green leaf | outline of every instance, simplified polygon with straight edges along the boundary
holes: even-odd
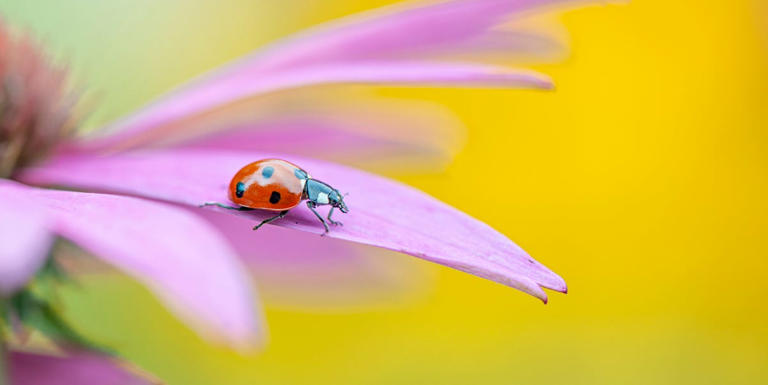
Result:
[[[110,349],[96,344],[81,335],[72,328],[61,318],[50,304],[36,297],[30,292],[26,290],[22,290],[13,296],[10,301],[12,308],[22,322],[29,327],[39,331],[52,340],[57,343],[66,345],[71,344],[97,351],[105,354],[114,355],[114,351]]]

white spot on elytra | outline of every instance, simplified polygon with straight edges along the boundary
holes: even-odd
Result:
[[[303,190],[304,184],[307,182],[304,180],[300,180],[300,184],[297,186],[295,177],[292,172],[279,172],[278,167],[292,170],[294,167],[287,163],[277,161],[264,164],[255,172],[243,180],[246,190],[254,183],[263,186],[276,183],[287,188],[291,193],[300,194]],[[273,167],[277,170],[268,178],[264,177],[262,172],[265,167]]]

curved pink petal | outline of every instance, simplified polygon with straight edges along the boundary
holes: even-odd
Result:
[[[57,356],[15,351],[9,351],[7,365],[9,373],[10,385],[50,385],[57,384],[80,385],[142,385],[159,384],[159,382],[148,379],[146,375],[128,367],[107,357],[87,352],[70,352],[65,356]]]
[[[514,287],[546,301],[546,295],[541,287],[562,291],[567,290],[564,281],[531,257],[506,237],[479,221],[417,190],[385,178],[342,166],[320,161],[292,157],[288,159],[303,166],[316,177],[332,184],[342,191],[351,193],[347,199],[351,212],[339,219],[345,221],[345,226],[334,228],[328,236],[398,251],[458,269]],[[234,172],[244,165],[256,159],[280,156],[276,154],[193,151],[175,151],[137,153],[108,157],[71,156],[25,172],[21,177],[31,183],[56,184],[133,194],[192,205],[213,201],[227,202],[227,186]],[[322,227],[310,211],[302,205],[295,209],[282,221],[275,221],[276,225],[309,232],[322,233]],[[265,212],[241,212],[226,210],[257,222],[273,214]],[[257,231],[253,240],[260,239]]]
[[[567,52],[566,47],[563,43],[545,33],[513,30],[494,30],[468,40],[448,46],[440,47],[433,50],[413,55],[417,57],[458,60],[475,62],[501,64],[510,64],[551,62],[557,60],[562,60]]]
[[[426,1],[401,4],[348,17],[313,28],[278,42],[245,60],[239,65],[233,65],[230,70],[260,72],[282,70],[288,68],[332,62],[351,62],[363,60],[417,56],[434,51],[445,51],[483,41],[483,36],[494,32],[494,28],[524,16],[526,11],[547,6],[566,3],[586,3],[595,1],[575,0],[451,0],[447,1]]]
[[[116,150],[130,148],[162,138],[175,130],[184,130],[184,125],[171,126],[159,131],[152,129],[168,124],[208,113],[215,108],[259,95],[295,88],[334,83],[359,84],[384,84],[388,83],[403,84],[450,86],[551,88],[552,84],[548,77],[533,71],[467,63],[391,62],[367,62],[348,65],[315,66],[279,72],[265,77],[244,74],[220,78],[211,83],[185,90],[150,106],[112,128],[113,134],[94,140],[86,146]]]
[[[38,189],[7,181],[0,181],[0,196],[23,194],[24,200],[17,200],[22,207],[42,207],[52,219],[55,232],[133,276],[154,291],[170,308],[204,335],[217,339],[225,338],[234,345],[248,346],[256,336],[256,329],[251,285],[233,250],[217,231],[197,216],[165,204],[122,196]]]
[[[237,103],[163,130],[156,136],[146,136],[141,148],[164,148],[177,146],[198,148],[264,151],[274,151],[324,159],[363,166],[367,169],[379,169],[396,164],[410,164],[429,169],[442,168],[463,146],[465,130],[460,120],[447,108],[438,104],[420,100],[381,97],[365,87],[346,87],[320,88],[274,94],[246,102]]]
[[[499,54],[508,57],[509,50],[536,51],[536,45],[541,44],[543,52],[551,48],[550,42],[494,30],[532,8],[561,3],[585,3],[585,0],[454,0],[447,1],[412,3],[357,15],[318,27],[284,40],[204,76],[165,95],[136,114],[112,124],[111,135],[87,141],[87,148],[117,150],[154,142],[185,130],[185,126],[201,118],[211,121],[219,109],[227,109],[235,102],[248,104],[253,110],[259,110],[259,101],[252,97],[277,91],[321,84],[344,83],[380,83],[471,86],[518,87],[550,88],[551,84],[541,75],[504,68],[457,63],[456,58],[472,59],[478,55]],[[437,64],[434,60],[421,61],[433,57],[450,62]],[[219,125],[218,130],[230,128]]]
[[[379,84],[384,83],[460,86],[477,86],[551,88],[549,80],[538,74],[505,68],[459,63],[455,59],[477,59],[477,55],[509,57],[510,51],[534,52],[551,50],[551,42],[509,32],[501,32],[494,29],[533,8],[559,3],[582,3],[584,0],[455,0],[451,1],[412,3],[361,14],[315,28],[279,42],[265,49],[206,75],[165,95],[136,114],[115,123],[106,137],[92,138],[83,144],[87,148],[117,150],[149,144],[180,133],[197,119],[211,120],[228,115],[218,110],[227,109],[233,104],[246,104],[253,110],[263,110],[256,96],[277,91],[322,84],[347,83]],[[218,131],[230,128],[224,124],[216,124]],[[437,63],[430,57],[450,61],[446,63]]]
[[[348,122],[308,120],[297,119],[277,122],[268,122],[262,125],[239,127],[216,135],[204,136],[190,141],[181,146],[185,148],[212,149],[242,151],[271,151],[328,160],[357,166],[371,170],[399,164],[410,164],[412,172],[439,169],[448,164],[453,154],[457,152],[457,133],[443,135],[441,143],[429,143],[426,138],[419,140],[417,135],[413,135],[411,141],[395,135],[383,136],[362,132],[351,126],[343,126]],[[383,130],[391,121],[384,120],[366,125],[362,118],[359,122],[376,131],[378,125]],[[402,124],[394,131],[419,130],[412,125]]]
[[[12,191],[0,197],[0,297],[16,290],[25,284],[35,273],[45,260],[54,239],[49,231],[50,221],[43,210],[39,207],[19,204],[22,197]]]

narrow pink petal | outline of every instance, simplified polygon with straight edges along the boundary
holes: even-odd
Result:
[[[436,48],[430,51],[414,55],[415,57],[438,58],[476,62],[499,64],[510,64],[550,62],[563,59],[566,52],[566,46],[555,38],[543,33],[512,30],[499,30],[497,31],[490,31],[484,34],[453,45]]]
[[[583,0],[454,0],[450,1],[429,1],[400,4],[357,15],[322,25],[279,42],[243,61],[242,66],[234,66],[233,70],[254,71],[276,70],[299,66],[307,66],[329,62],[346,62],[375,59],[406,57],[436,50],[444,50],[464,45],[469,41],[480,38],[498,26],[524,16],[526,11],[551,5],[567,3],[589,3]]]
[[[50,225],[49,219],[41,208],[36,206],[27,206],[19,204],[19,196],[14,192],[1,195],[0,204],[0,297],[16,290],[25,284],[35,273],[45,260],[53,239],[49,231]]]
[[[55,220],[55,231],[90,252],[132,275],[152,289],[170,308],[204,335],[216,339],[226,339],[234,345],[247,346],[256,336],[252,291],[247,277],[233,250],[216,230],[198,217],[183,210],[164,204],[122,196],[38,189],[3,180],[0,184],[0,196],[24,194],[23,207],[40,206]]]
[[[208,113],[213,109],[241,100],[277,91],[317,85],[338,83],[355,84],[385,84],[484,87],[506,87],[551,88],[552,84],[548,77],[532,71],[485,65],[465,63],[394,62],[368,62],[349,65],[338,65],[316,66],[279,72],[266,77],[255,76],[246,73],[219,79],[214,82],[190,89],[149,107],[136,115],[116,125],[114,134],[94,141],[88,145],[99,148],[125,149],[156,140],[167,134],[162,132],[146,132],[157,127]]]
[[[360,165],[367,169],[380,169],[397,164],[409,164],[432,170],[443,167],[463,146],[465,128],[453,112],[441,105],[421,100],[380,97],[366,87],[347,87],[330,89],[321,87],[299,91],[280,93],[236,103],[180,124],[164,128],[161,136],[143,136],[142,148],[164,148],[178,146],[199,148],[265,151],[275,151]]]
[[[415,189],[384,178],[346,167],[320,161],[290,157],[289,160],[301,165],[316,177],[351,195],[346,199],[351,210],[349,214],[336,217],[346,224],[342,227],[335,227],[328,236],[399,251],[512,286],[546,301],[546,295],[540,287],[566,291],[565,281],[531,257],[506,237],[479,221]],[[259,158],[281,157],[277,154],[194,151],[178,150],[98,158],[79,156],[62,158],[39,168],[28,170],[21,178],[33,183],[56,184],[133,194],[192,205],[213,201],[227,202],[227,186],[234,172],[244,165]],[[310,211],[303,205],[292,211],[284,220],[275,222],[279,226],[321,234],[322,227]],[[265,212],[236,212],[228,211],[257,222],[273,214]],[[259,239],[259,233],[254,233],[254,240]]]
[[[111,136],[91,139],[88,148],[117,150],[153,142],[174,133],[202,115],[211,120],[211,114],[234,103],[271,92],[321,84],[344,83],[380,84],[385,83],[460,86],[526,87],[547,88],[551,86],[547,79],[539,75],[502,68],[457,63],[456,58],[470,58],[489,48],[493,53],[519,49],[529,52],[536,48],[500,42],[502,36],[495,28],[519,17],[533,8],[562,3],[585,3],[585,0],[453,0],[410,3],[354,16],[318,27],[284,40],[204,76],[165,95],[139,112],[112,125]],[[449,64],[437,64],[434,60],[420,61],[432,57],[448,60]],[[258,105],[258,100],[248,100],[249,104]],[[535,46],[535,41],[529,39],[525,42]]]
[[[80,385],[147,385],[160,383],[148,379],[143,375],[107,357],[85,352],[71,352],[64,357],[15,351],[10,351],[8,355],[7,365],[9,373],[10,383],[14,385],[50,385],[57,384]]]
[[[403,124],[392,130],[393,135],[375,135],[398,119],[376,121],[372,118],[358,120],[362,127],[370,128],[372,132],[366,133],[350,122],[339,121],[307,120],[300,119],[266,123],[262,125],[241,127],[216,135],[204,136],[183,144],[183,148],[213,149],[243,151],[271,151],[310,157],[357,165],[367,169],[375,169],[400,164],[411,164],[413,172],[443,168],[457,151],[457,132],[443,134],[439,144],[415,133],[420,132],[429,132],[436,135],[436,130],[418,130],[421,126]],[[414,133],[409,141],[405,136],[408,128]]]

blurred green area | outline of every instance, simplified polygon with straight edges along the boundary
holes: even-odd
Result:
[[[405,169],[391,174],[493,225],[567,280],[570,291],[568,295],[552,294],[549,306],[501,285],[400,255],[396,262],[433,271],[432,286],[388,303],[356,308],[302,309],[265,298],[271,341],[263,353],[246,356],[204,343],[167,313],[140,285],[120,276],[86,276],[63,292],[69,319],[96,339],[112,345],[128,358],[172,384],[379,384],[408,383],[681,384],[768,384],[768,311],[765,307],[768,245],[768,171],[765,97],[768,93],[768,63],[765,6],[756,1],[709,2],[647,0],[620,6],[592,7],[566,13],[562,18],[571,37],[571,57],[559,64],[538,67],[556,79],[556,92],[479,90],[381,89],[383,95],[428,98],[450,107],[468,126],[467,145],[444,174],[414,175]],[[60,56],[69,58],[76,75],[92,89],[99,111],[89,123],[93,128],[140,106],[153,96],[194,75],[239,56],[271,40],[313,24],[384,3],[334,0],[315,4],[301,1],[78,1],[9,0],[0,4],[0,11],[11,24],[38,32]]]

